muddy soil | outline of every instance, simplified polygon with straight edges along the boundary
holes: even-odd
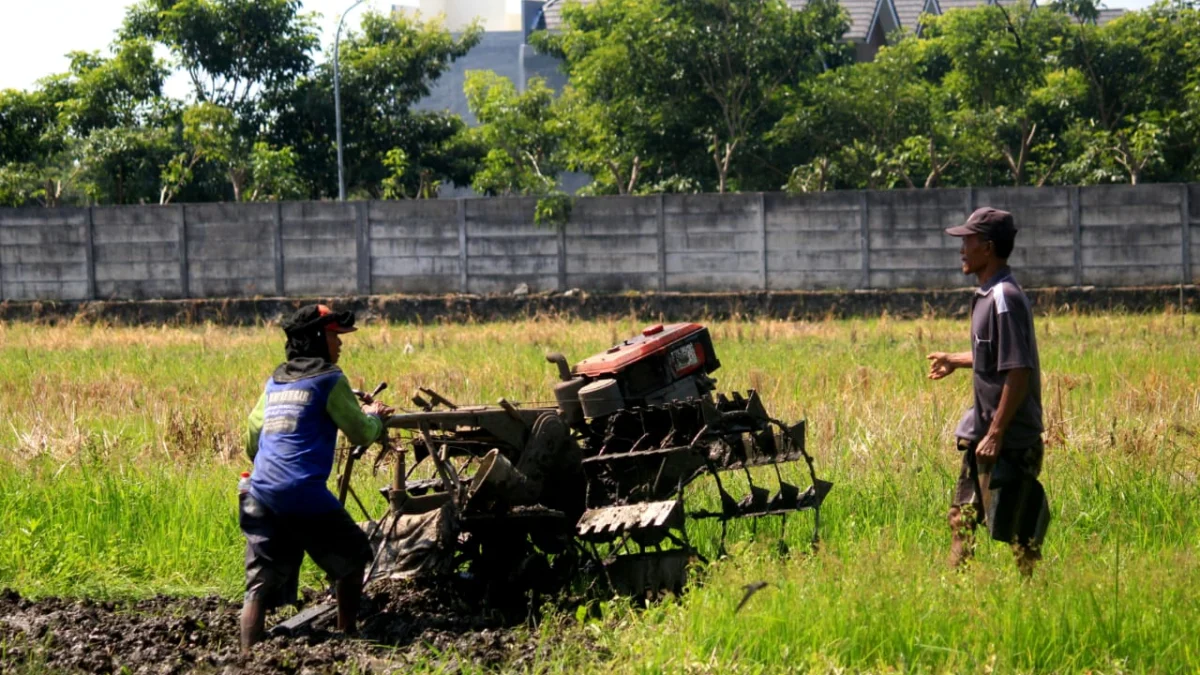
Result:
[[[446,672],[455,672],[468,665],[498,670],[521,670],[530,663],[539,647],[527,628],[528,613],[520,608],[487,609],[469,586],[455,582],[415,585],[409,582],[383,581],[368,589],[360,615],[360,633],[351,639],[332,630],[331,621],[319,622],[304,634],[292,637],[272,637],[256,646],[250,658],[241,658],[238,648],[239,602],[213,598],[155,598],[127,603],[51,598],[33,601],[8,590],[0,592],[0,672],[135,673],[314,673],[345,672],[374,673],[403,672],[412,662],[434,662]]]

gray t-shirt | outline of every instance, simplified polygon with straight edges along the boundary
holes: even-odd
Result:
[[[974,404],[961,419],[955,433],[957,437],[977,441],[985,435],[997,411],[1008,370],[1019,368],[1032,369],[1028,395],[1018,408],[1004,435],[1003,447],[1016,449],[1031,447],[1039,442],[1043,432],[1039,360],[1030,302],[1006,266],[975,292],[972,302],[971,333],[972,337],[974,388]]]

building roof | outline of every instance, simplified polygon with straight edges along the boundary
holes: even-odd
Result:
[[[939,13],[944,13],[953,9],[968,9],[976,7],[982,4],[991,4],[980,0],[934,0],[937,2]]]
[[[939,11],[943,13],[952,9],[968,9],[986,5],[994,6],[999,5],[1006,7],[1012,7],[1022,4],[1028,4],[1033,8],[1037,8],[1037,0],[935,0],[939,8]]]
[[[840,4],[846,11],[849,18],[850,27],[846,34],[846,38],[858,40],[862,40],[866,38],[878,5],[889,0],[840,0]],[[794,9],[800,10],[806,6],[808,0],[788,0],[788,4]]]
[[[901,27],[911,32],[916,32],[919,25],[919,17],[925,11],[928,4],[925,0],[893,0],[899,21]]]
[[[562,9],[567,0],[547,0],[542,9],[545,21],[545,26],[547,30],[559,30],[562,26]],[[575,0],[583,4],[590,4],[596,0]]]

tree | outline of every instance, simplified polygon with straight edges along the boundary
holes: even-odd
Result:
[[[0,97],[0,117],[6,118],[0,133],[0,165],[6,165],[7,184],[26,186],[8,189],[7,203],[34,201],[53,206],[76,198],[78,187],[89,201],[120,203],[152,199],[158,170],[156,164],[169,154],[165,146],[166,134],[154,124],[161,122],[161,88],[165,70],[146,41],[134,39],[115,43],[110,58],[95,52],[71,52],[68,72],[43,78],[34,92],[9,92]]]
[[[0,165],[36,161],[61,146],[61,137],[59,133],[56,102],[41,91],[28,92],[3,89],[0,93]]]
[[[1190,4],[1161,2],[1144,11],[1127,14],[1101,27],[1095,24],[1096,9],[1091,0],[1072,0],[1055,5],[1056,9],[1072,18],[1074,25],[1064,41],[1061,59],[1066,66],[1078,71],[1087,84],[1078,106],[1082,120],[1072,134],[1076,142],[1074,172],[1080,179],[1142,181],[1146,171],[1161,171],[1163,180],[1188,180],[1187,158],[1194,155],[1200,147],[1187,129],[1187,95],[1181,95],[1180,86],[1195,81],[1200,64],[1200,50],[1194,37],[1200,33],[1200,13]]]
[[[242,193],[250,174],[250,150],[245,139],[239,135],[235,118],[231,110],[213,103],[201,102],[185,110],[183,114],[183,139],[192,149],[187,161],[189,170],[199,161],[210,162],[220,166],[227,176],[233,191],[234,201],[242,201]]]
[[[111,57],[101,57],[98,52],[69,52],[70,65],[67,73],[53,76],[42,81],[42,87],[59,101],[60,122],[78,138],[86,138],[93,130],[121,127],[140,127],[151,117],[161,98],[167,68],[153,56],[153,46],[146,40],[137,38],[114,43]]]
[[[43,91],[29,92],[6,90],[0,92],[0,206],[20,206],[34,202],[46,203],[48,194],[54,202],[53,196],[62,192],[61,183],[56,182],[48,166],[64,153],[67,141],[58,120],[57,103]]]
[[[829,46],[844,33],[845,25],[833,3],[813,2],[802,12],[797,12],[784,2],[733,0],[706,0],[687,3],[686,12],[672,13],[678,25],[666,29],[683,35],[685,39],[670,45],[676,48],[675,57],[686,61],[689,55],[700,90],[716,112],[716,122],[703,131],[716,169],[718,192],[725,192],[732,162],[738,150],[762,124],[762,118],[784,89],[804,74],[820,72],[820,48]]]
[[[276,114],[265,102],[267,95],[286,88],[312,68],[311,52],[318,46],[312,16],[300,13],[301,0],[142,0],[128,9],[120,34],[121,41],[163,45],[190,79],[196,103],[184,113],[177,138],[189,148],[177,154],[161,170],[160,202],[167,203],[195,180],[195,172],[203,169],[201,162],[219,166],[232,187],[234,200],[242,200],[252,176],[252,154],[264,129]],[[200,194],[205,199],[221,199],[224,195],[216,185]]]
[[[382,161],[389,173],[381,182],[381,196],[385,199],[400,199],[404,198],[427,199],[437,198],[441,188],[447,181],[467,186],[485,152],[477,140],[468,133],[465,124],[457,116],[445,114],[420,114],[410,117],[411,129],[406,135],[410,141],[407,146],[412,150],[394,148],[387,153]]]
[[[966,185],[1195,181],[1200,171],[1200,16],[1196,0],[1165,0],[1100,26],[1098,0],[1051,0],[1037,8],[1004,2],[927,18],[922,37],[903,36],[867,63],[851,63],[851,48],[841,40],[847,21],[836,0],[808,0],[800,11],[793,0],[607,0],[564,7],[565,29],[532,38],[539,50],[560,57],[569,83],[557,94],[535,79],[526,92],[491,73],[472,73],[465,89],[481,126],[470,130],[455,114],[413,110],[447,69],[480,41],[478,24],[454,36],[441,23],[370,11],[341,44],[341,80],[347,187],[353,197],[434,198],[445,184],[472,185],[484,194],[538,194],[537,222],[563,222],[572,202],[555,189],[562,170],[593,175],[589,194],[749,190],[923,187]],[[331,63],[313,63],[316,33],[299,0],[140,0],[128,11],[118,40],[105,52],[71,52],[68,70],[42,79],[32,92],[0,91],[0,205],[331,198],[337,185]],[[161,87],[170,67],[186,71],[195,94],[187,102],[165,99]]]
[[[159,198],[161,166],[170,160],[173,149],[167,132],[162,129],[130,127],[95,128],[82,142],[78,153],[81,173],[79,179],[82,190],[90,200],[99,203],[123,204],[132,203],[155,203]]]
[[[564,30],[560,33],[540,32],[531,39],[540,50],[558,56],[570,82],[559,105],[573,123],[566,128],[564,164],[591,174],[596,182],[588,189],[595,193],[635,191],[642,179],[694,172],[683,168],[696,154],[691,147],[693,124],[687,118],[694,105],[693,96],[678,100],[675,107],[668,106],[667,94],[659,90],[659,85],[670,78],[669,65],[660,40],[650,37],[663,10],[662,2],[620,2],[595,3],[587,6],[569,2],[563,10]]]
[[[738,161],[779,118],[783,101],[792,86],[828,67],[840,65],[847,57],[847,47],[838,43],[847,26],[844,14],[832,0],[813,0],[801,11],[792,10],[783,0],[613,0],[584,7],[568,4],[562,12],[566,26],[561,34],[539,36],[537,46],[561,58],[577,98],[572,104],[589,119],[582,131],[584,143],[571,142],[574,165],[609,166],[610,184],[622,183],[627,187],[637,168],[638,181],[650,171],[661,181],[678,183],[675,177],[699,178],[720,192],[735,187],[735,174],[756,175],[756,169],[739,167]]]
[[[953,10],[931,20],[925,33],[943,48],[953,68],[944,79],[948,89],[956,98],[955,120],[964,130],[991,145],[1014,185],[1043,184],[1052,174],[1061,159],[1060,136],[1068,124],[1061,112],[1072,110],[1074,102],[1065,97],[1071,90],[1058,86],[1046,86],[1055,45],[1060,43],[1067,30],[1067,23],[1063,15],[1019,5],[1010,9],[997,4],[967,11]]]
[[[399,148],[394,148],[387,153],[384,159],[384,164],[391,173],[382,181],[383,199],[406,199],[410,198],[407,182],[407,177],[411,175],[409,158],[406,152]],[[437,190],[436,186],[426,186],[423,181],[414,197],[425,197],[425,192]]]
[[[646,165],[640,153],[641,146],[637,139],[645,137],[636,130],[623,126],[609,108],[588,99],[572,86],[567,86],[554,105],[554,114],[570,123],[563,125],[563,163],[567,169],[592,175],[594,181],[583,189],[592,194],[634,194],[638,188]]]
[[[231,110],[241,119],[250,115],[259,96],[265,91],[287,85],[311,67],[311,51],[318,45],[312,16],[300,14],[301,0],[142,0],[127,11],[121,33],[122,40],[142,38],[164,45],[188,75],[198,102],[209,103]]]
[[[3,173],[0,188],[0,204],[11,206],[38,204],[52,207],[60,205],[71,196],[79,173],[75,152],[78,142],[64,128],[57,114],[59,103],[42,91],[28,93],[8,91],[0,94],[0,120],[5,122],[4,131],[0,131],[0,169]]]
[[[36,165],[11,163],[0,166],[0,207],[20,207],[34,201],[43,187]]]
[[[388,152],[398,148],[423,169],[437,182],[467,183],[481,152],[458,138],[465,127],[459,118],[445,113],[412,111],[413,106],[428,94],[438,78],[480,41],[482,29],[474,24],[457,36],[451,35],[440,21],[421,22],[403,15],[386,15],[369,12],[363,18],[360,29],[344,37],[340,49],[340,79],[347,190],[377,198],[383,195],[383,180],[394,175],[384,162]],[[275,146],[292,146],[297,152],[297,170],[311,198],[337,194],[337,178],[332,79],[332,65],[325,63],[287,88],[266,97],[274,116],[267,137]]]
[[[174,156],[162,169],[160,203],[168,203],[192,181],[196,170],[205,165],[220,167],[232,190],[234,201],[255,201],[297,198],[303,194],[303,187],[296,170],[297,154],[290,146],[276,148],[265,141],[257,141],[247,147],[248,140],[237,133],[237,123],[231,110],[211,103],[199,103],[185,110],[182,115],[182,138],[188,150]]]
[[[1180,116],[1181,122],[1181,131],[1180,135],[1187,139],[1187,145],[1194,149],[1200,148],[1200,69],[1196,69],[1189,77],[1185,86],[1184,107]],[[1200,151],[1194,151],[1184,168],[1185,174],[1190,176],[1193,181],[1200,175]]]
[[[790,110],[771,133],[771,138],[798,158],[811,157],[793,172],[790,190],[806,191],[846,187],[877,189],[902,184],[908,187],[937,187],[946,171],[958,161],[961,151],[958,132],[947,110],[947,96],[940,82],[945,69],[935,43],[908,36],[893,46],[881,48],[875,60],[829,71],[802,85],[790,101]]]
[[[482,146],[489,149],[472,181],[474,190],[490,195],[547,194],[553,190],[562,167],[559,151],[563,137],[564,122],[555,114],[553,93],[541,78],[531,79],[525,92],[518,94],[512,81],[491,71],[468,71],[464,87],[469,108],[480,124],[472,133]]]
[[[43,80],[43,87],[59,97],[59,124],[73,140],[73,152],[67,160],[78,167],[79,186],[90,202],[118,204],[153,202],[156,197],[159,168],[171,156],[170,135],[163,126],[171,107],[162,100],[162,87],[167,68],[154,56],[152,45],[144,39],[134,38],[113,43],[110,57],[101,57],[99,53],[71,52],[69,72]]]
[[[286,147],[276,150],[263,140],[254,144],[250,157],[250,165],[252,180],[248,201],[277,201],[297,198],[302,194],[303,188],[295,169],[296,165],[296,154],[292,148]]]

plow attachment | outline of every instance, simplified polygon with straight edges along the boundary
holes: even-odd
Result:
[[[718,553],[723,555],[728,520],[775,516],[780,518],[780,550],[786,550],[783,537],[787,515],[808,509],[814,512],[812,542],[819,540],[819,509],[832,484],[817,478],[811,458],[805,450],[805,423],[787,426],[768,416],[756,391],[744,396],[737,393],[675,402],[617,413],[608,420],[595,451],[582,461],[587,482],[589,508],[579,520],[576,533],[602,562],[613,586],[627,593],[673,588],[679,559],[702,558],[690,543],[686,530],[687,519],[719,519],[722,525]],[[713,476],[719,507],[715,510],[685,510],[685,487],[703,476]],[[784,479],[779,464],[805,461],[812,484],[804,491]],[[739,499],[729,492],[729,474],[744,474],[747,489]],[[757,482],[750,468],[770,466],[774,472],[769,485]]]
[[[722,523],[721,554],[728,520],[743,518],[779,517],[781,548],[786,516],[801,511],[813,511],[812,541],[818,539],[819,509],[833,484],[817,478],[811,456],[805,450],[805,423],[786,425],[768,416],[756,391],[745,394],[718,395],[621,410],[605,418],[586,420],[570,428],[556,409],[500,406],[410,413],[393,417],[388,426],[411,432],[407,451],[436,478],[407,482],[401,501],[393,499],[391,511],[368,530],[378,556],[368,576],[426,576],[456,570],[500,584],[510,584],[526,570],[540,570],[536,585],[568,584],[590,569],[615,590],[624,594],[683,589],[688,561],[703,558],[690,541],[687,530],[689,520],[716,519]],[[716,494],[716,507],[689,509],[685,503],[702,496],[703,486],[688,486],[709,475]],[[804,489],[784,479],[779,465],[802,462],[811,482]],[[733,495],[733,483],[743,487],[744,494]]]

